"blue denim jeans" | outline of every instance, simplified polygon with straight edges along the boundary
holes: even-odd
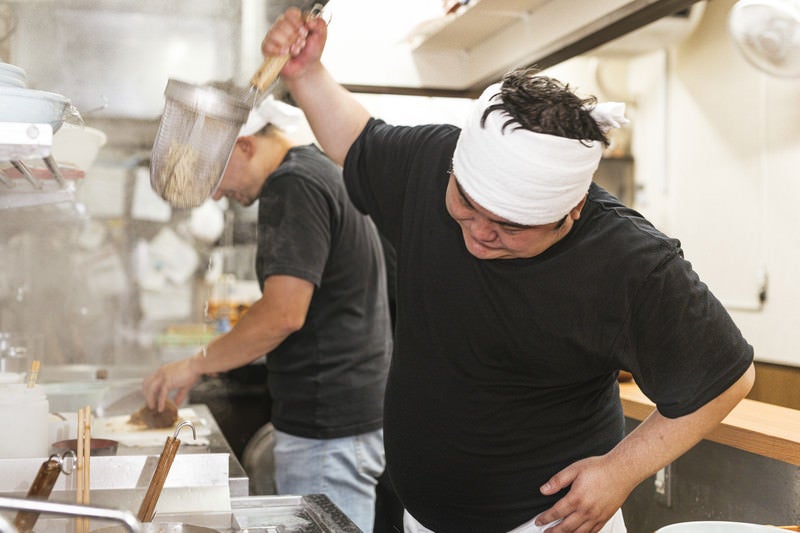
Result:
[[[369,433],[337,439],[311,439],[299,437],[275,430],[274,434],[275,442],[274,454],[276,487],[278,494],[289,495],[326,494],[364,533],[371,533],[373,529],[377,479],[384,470],[385,462],[383,443],[383,429]]]

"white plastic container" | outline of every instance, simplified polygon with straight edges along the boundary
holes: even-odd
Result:
[[[657,533],[767,533],[783,531],[779,528],[765,525],[746,523],[722,521],[696,521],[688,522],[678,523],[662,527],[655,532]]]
[[[22,373],[14,372],[8,372],[2,371],[0,374],[0,385],[5,384],[22,383],[24,375]]]
[[[86,126],[65,123],[53,137],[52,154],[58,163],[85,171],[89,169],[96,159],[99,151],[107,142],[107,136],[103,131]]]
[[[41,385],[30,387],[23,383],[0,384],[0,425],[3,429],[4,438],[0,440],[0,458],[16,458],[49,457],[49,403]]]

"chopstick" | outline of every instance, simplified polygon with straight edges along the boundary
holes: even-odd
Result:
[[[38,379],[38,375],[40,368],[40,360],[33,360],[31,366],[30,372],[28,376],[27,387],[32,388],[35,386]]]
[[[78,410],[77,460],[76,476],[76,502],[87,506],[90,502],[90,467],[91,445],[91,406],[87,406]],[[76,533],[88,533],[89,529],[88,517],[77,517],[75,523],[75,529]]]

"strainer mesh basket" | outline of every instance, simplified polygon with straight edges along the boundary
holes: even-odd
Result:
[[[177,208],[189,208],[199,206],[212,194],[220,182],[238,134],[249,113],[249,107],[242,101],[220,90],[205,86],[198,86],[170,80],[165,91],[165,105],[152,150],[150,172],[151,186],[162,198]]]

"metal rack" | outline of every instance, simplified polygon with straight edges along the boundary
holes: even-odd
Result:
[[[74,199],[74,179],[83,177],[83,172],[75,169],[62,169],[52,156],[53,129],[50,123],[28,123],[0,122],[0,162],[6,163],[0,171],[0,209],[46,204]],[[44,167],[33,166],[30,161],[42,160]]]

